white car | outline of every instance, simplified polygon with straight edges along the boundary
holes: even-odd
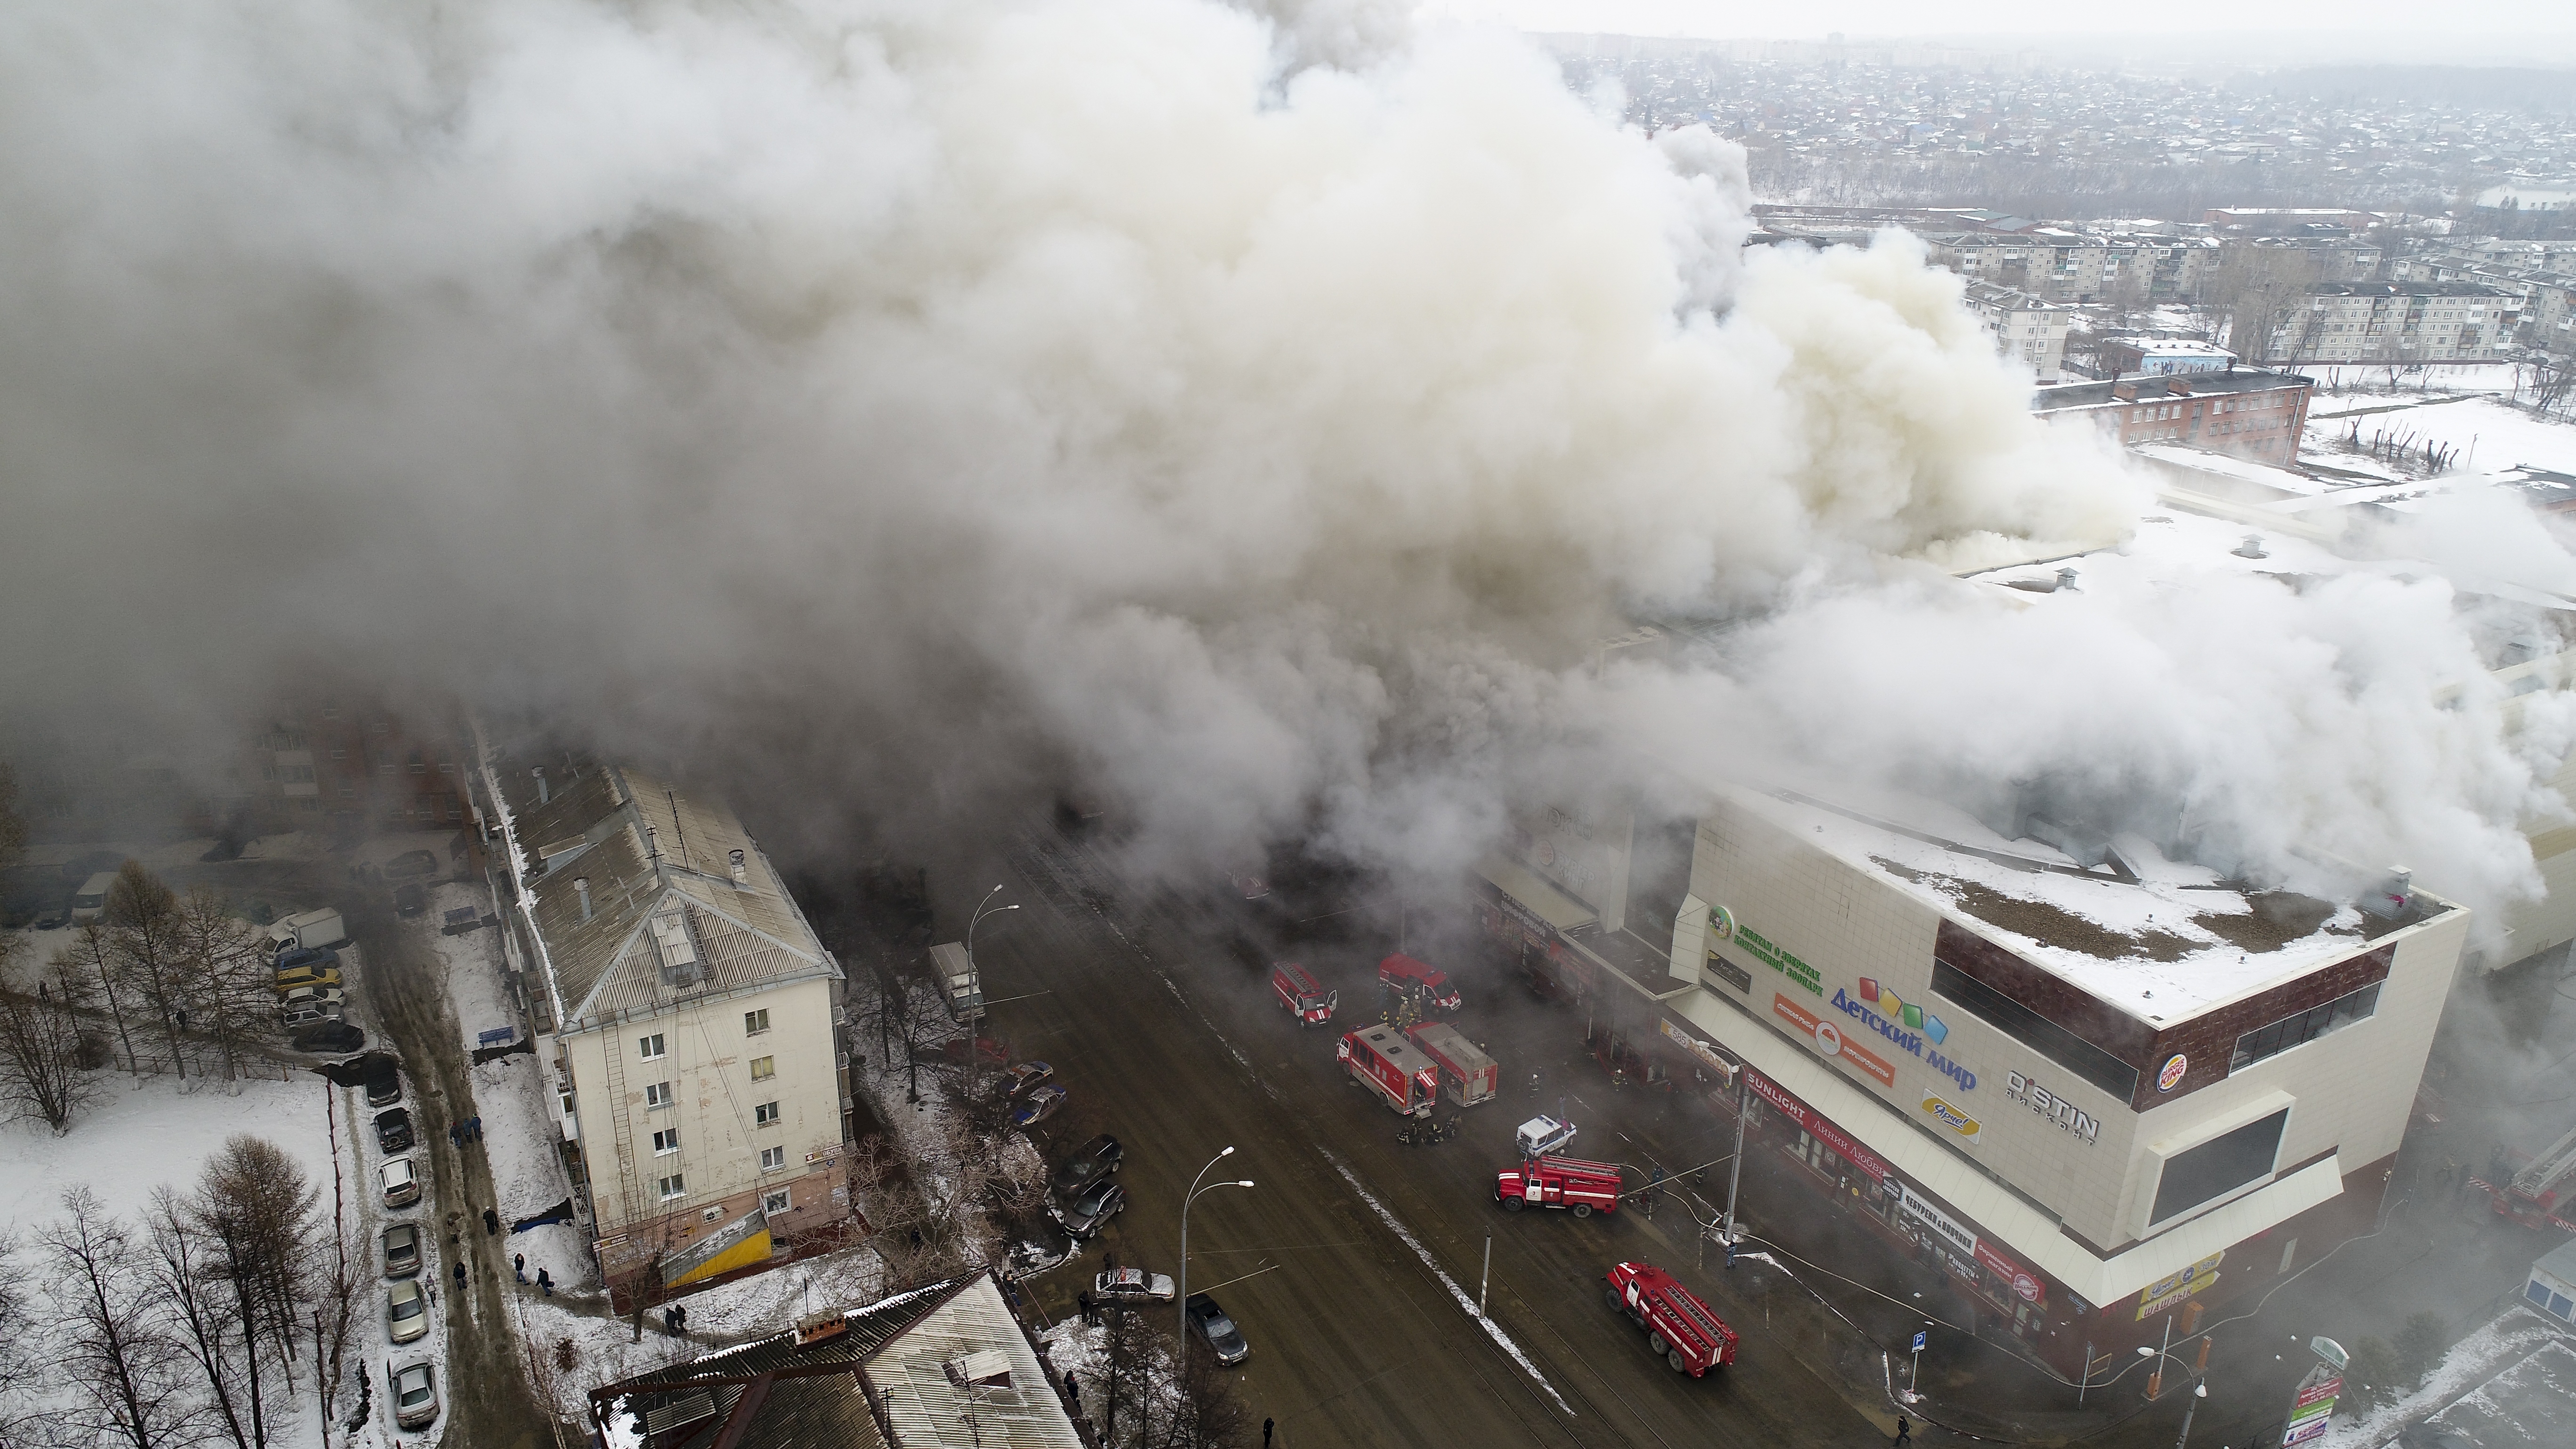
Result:
[[[1148,1273],[1138,1269],[1127,1268],[1096,1274],[1093,1293],[1096,1300],[1107,1303],[1142,1302],[1168,1302],[1175,1296],[1174,1280],[1166,1275]]]
[[[435,1388],[432,1365],[427,1358],[410,1361],[393,1370],[391,1386],[398,1426],[405,1429],[423,1428],[435,1421],[439,1413],[439,1403]]]
[[[407,1156],[387,1160],[380,1169],[384,1205],[389,1208],[405,1207],[418,1202],[421,1196],[421,1188],[411,1160]]]

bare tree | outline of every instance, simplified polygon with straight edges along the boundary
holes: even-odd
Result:
[[[361,1271],[369,1262],[363,1243],[345,1228],[337,1234],[328,1278],[324,1281],[312,1312],[319,1399],[323,1423],[331,1423],[342,1377],[359,1291],[374,1281],[371,1271],[361,1278]]]
[[[67,1133],[73,1114],[95,1096],[98,1083],[80,1042],[79,1019],[65,1002],[46,993],[32,996],[0,988],[0,1107],[13,1117],[43,1120],[57,1136]],[[0,977],[6,977],[9,965],[25,948],[16,936],[0,936]]]
[[[1155,1449],[1238,1449],[1247,1437],[1250,1416],[1229,1375],[1219,1371],[1211,1353],[1184,1351],[1177,1380],[1163,1400],[1164,1419],[1153,1442]]]
[[[64,1216],[38,1228],[36,1238],[49,1260],[52,1351],[75,1401],[65,1415],[68,1426],[92,1443],[106,1441],[146,1449],[189,1444],[202,1428],[202,1409],[188,1394],[181,1350],[170,1340],[151,1304],[152,1284],[121,1223],[104,1210],[86,1186],[76,1186],[63,1195]]]
[[[318,1192],[291,1158],[267,1140],[237,1133],[206,1164],[188,1204],[193,1223],[218,1246],[211,1262],[216,1274],[233,1286],[236,1312],[246,1341],[290,1361],[295,1357],[301,1304],[307,1295],[307,1259],[318,1215]],[[263,1421],[265,1404],[258,1372],[261,1353],[247,1355],[252,1418]]]
[[[19,789],[13,767],[8,761],[0,761],[0,866],[15,864],[27,837],[27,825],[18,810]]]
[[[48,1436],[38,1414],[21,1410],[39,1383],[35,1335],[30,1329],[31,1309],[26,1268],[19,1258],[19,1242],[13,1234],[0,1233],[0,1444],[13,1445],[43,1442]]]
[[[2225,253],[2208,289],[2209,308],[2227,347],[2249,363],[2259,363],[2276,355],[2291,340],[2282,334],[2295,314],[2306,310],[2311,287],[2317,279],[2317,264],[2307,252],[2290,248],[2239,246]]]
[[[183,993],[191,1005],[195,1026],[214,1040],[222,1054],[227,1080],[238,1080],[239,1060],[263,1029],[274,1025],[272,989],[274,979],[262,934],[232,912],[222,894],[199,885],[178,899],[175,910],[175,932],[185,977]]]
[[[119,974],[160,1017],[175,1069],[185,1077],[179,1036],[186,1020],[188,974],[180,932],[177,898],[167,886],[134,859],[125,861],[108,893],[104,915],[110,926],[110,949]]]
[[[110,928],[94,918],[76,924],[72,940],[57,950],[52,963],[59,984],[78,979],[94,981],[104,998],[126,1058],[128,1070],[133,1070],[135,1058],[116,984],[118,964]]]
[[[237,1449],[250,1449],[253,1439],[236,1404],[237,1388],[242,1378],[241,1358],[249,1358],[251,1346],[244,1344],[237,1359],[238,1326],[212,1292],[218,1287],[205,1240],[191,1220],[190,1211],[166,1185],[153,1189],[146,1221],[156,1260],[149,1266],[160,1300],[176,1324],[175,1340],[199,1375],[213,1417]]]

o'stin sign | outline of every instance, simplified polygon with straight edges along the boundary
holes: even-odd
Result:
[[[2188,1070],[2187,1055],[2177,1052],[2162,1064],[2157,1077],[2157,1088],[2160,1093],[2169,1093],[2182,1081]]]

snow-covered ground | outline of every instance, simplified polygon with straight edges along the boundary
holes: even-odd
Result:
[[[60,1197],[73,1184],[87,1184],[107,1209],[131,1221],[139,1217],[154,1187],[166,1185],[183,1192],[229,1136],[243,1133],[271,1140],[327,1192],[333,1173],[325,1098],[333,1089],[319,1077],[300,1073],[292,1080],[248,1080],[233,1084],[161,1077],[135,1078],[109,1071],[100,1076],[104,1089],[96,1104],[74,1118],[69,1134],[57,1138],[39,1122],[0,1126],[0,1229],[19,1233],[60,1215]]]
[[[2338,1413],[2330,1429],[2314,1443],[2325,1449],[2372,1449],[2390,1443],[2406,1428],[2455,1404],[2483,1381],[2567,1336],[2564,1331],[2537,1315],[2517,1306],[2455,1345],[2418,1390],[2354,1418]]]
[[[2460,468],[2487,473],[2516,466],[2576,474],[2576,424],[2544,419],[2495,399],[2480,397],[2454,401],[2431,401],[2390,411],[2340,418],[2311,418],[2303,444],[2303,453],[2343,467],[2345,456],[2332,446],[2357,430],[2365,443],[2376,433],[2411,434],[2414,442],[2431,441],[2457,450]]]

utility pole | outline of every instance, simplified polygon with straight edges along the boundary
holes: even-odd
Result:
[[[1737,1205],[1749,1102],[1748,1065],[1740,1062],[1734,1067],[1738,1096],[1738,1110],[1730,1168],[1730,1177],[1724,1227],[1727,1266],[1730,1270],[1734,1264],[1737,1235]]]

